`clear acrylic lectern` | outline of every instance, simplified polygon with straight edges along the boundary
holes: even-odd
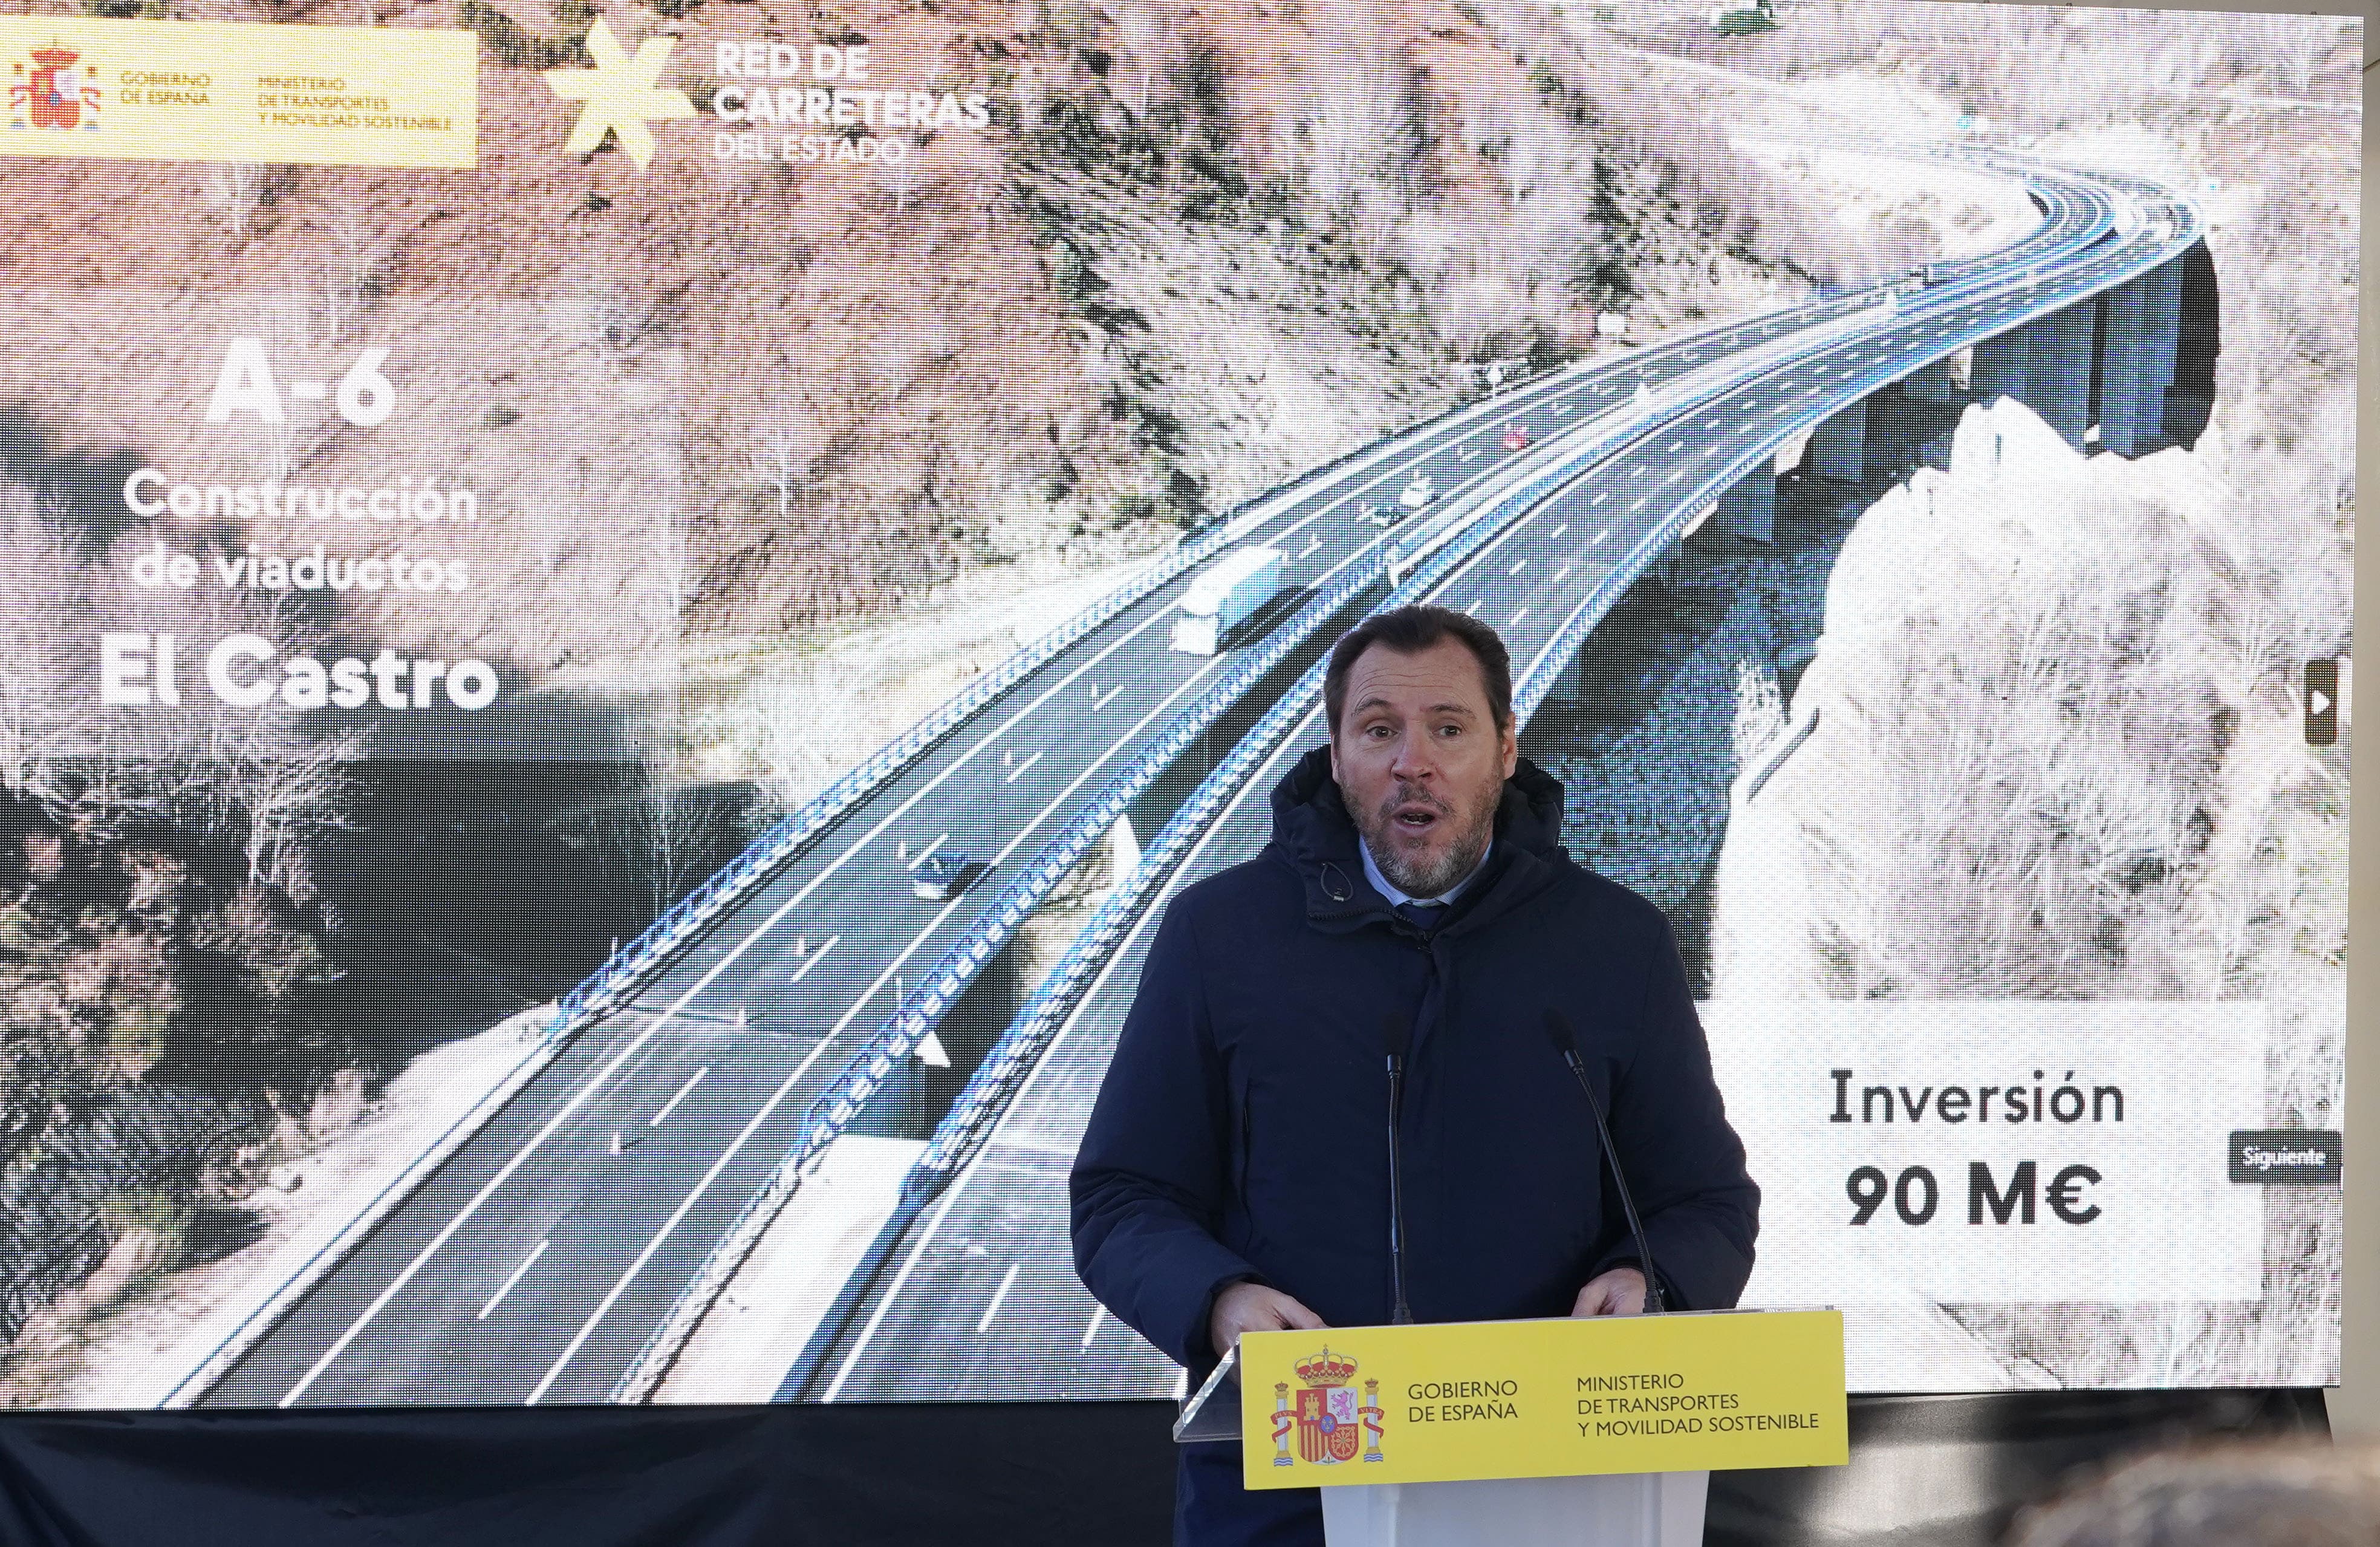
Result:
[[[1708,1472],[1674,1472],[1327,1486],[1320,1489],[1328,1547],[1697,1547],[1702,1542]],[[1242,1414],[1236,1348],[1183,1405],[1172,1432],[1178,1443],[1240,1443]]]

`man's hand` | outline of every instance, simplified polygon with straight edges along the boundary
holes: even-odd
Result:
[[[1644,1311],[1648,1295],[1645,1277],[1636,1267],[1622,1265],[1607,1271],[1589,1281],[1578,1294],[1572,1315],[1577,1317],[1639,1314]]]
[[[1228,1285],[1216,1297],[1209,1322],[1210,1339],[1218,1357],[1228,1355],[1243,1332],[1322,1328],[1327,1323],[1295,1298],[1263,1285],[1244,1281]]]

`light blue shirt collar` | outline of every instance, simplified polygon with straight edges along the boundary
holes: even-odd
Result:
[[[1367,881],[1392,907],[1414,902],[1442,904],[1451,903],[1481,872],[1493,847],[1492,834],[1478,862],[1470,872],[1434,898],[1416,898],[1397,888],[1388,882],[1377,866],[1366,844],[1359,833],[1358,839],[1362,868]]]

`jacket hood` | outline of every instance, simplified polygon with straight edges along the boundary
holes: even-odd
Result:
[[[1328,745],[1312,749],[1272,790],[1273,834],[1265,852],[1295,871],[1305,887],[1307,918],[1318,924],[1353,926],[1372,918],[1391,919],[1388,906],[1363,876],[1358,833],[1331,770]],[[1486,872],[1458,901],[1459,915],[1446,922],[1448,931],[1485,920],[1553,883],[1560,870],[1572,864],[1560,841],[1563,807],[1561,784],[1524,756],[1504,784],[1494,821],[1494,846]]]

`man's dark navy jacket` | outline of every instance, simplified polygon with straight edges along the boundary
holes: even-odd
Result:
[[[1548,1006],[1566,1017],[1607,1113],[1672,1309],[1731,1307],[1752,1269],[1758,1195],[1721,1103],[1672,934],[1657,906],[1572,862],[1559,844],[1561,786],[1524,760],[1503,789],[1489,862],[1427,939],[1397,919],[1364,878],[1357,839],[1322,748],[1306,756],[1273,793],[1274,837],[1258,858],[1184,888],[1161,920],[1071,1176],[1073,1240],[1078,1271],[1097,1299],[1200,1381],[1216,1361],[1208,1323],[1217,1292],[1235,1280],[1257,1280],[1296,1297],[1334,1327],[1390,1321],[1384,1026],[1396,1017],[1414,1020],[1401,1130],[1408,1301],[1422,1322],[1566,1316],[1589,1278],[1638,1256],[1601,1163],[1591,1112],[1544,1029]],[[1244,1492],[1236,1446],[1184,1446],[1177,1492],[1176,1543],[1320,1543],[1320,1516],[1314,1491]]]

